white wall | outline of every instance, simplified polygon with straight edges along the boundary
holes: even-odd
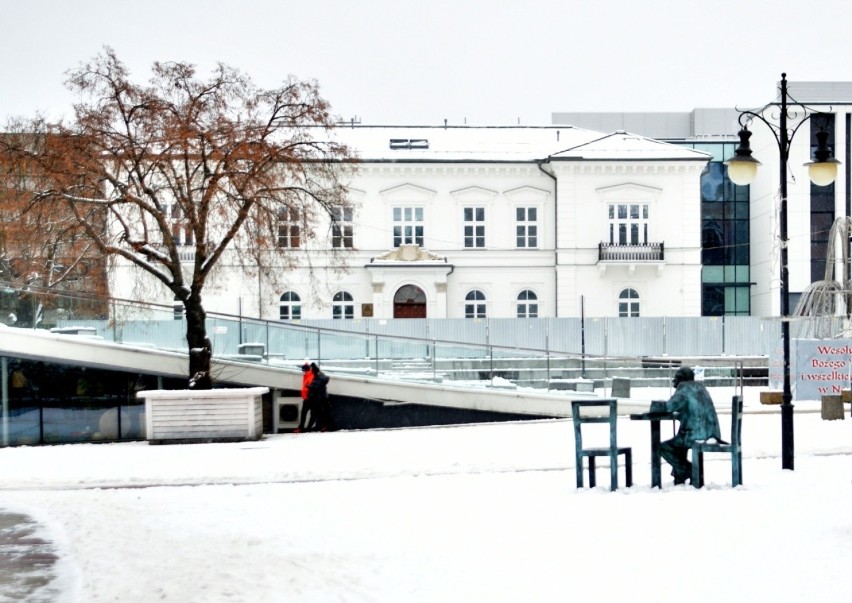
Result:
[[[527,288],[537,293],[539,316],[579,316],[580,295],[584,297],[588,316],[617,316],[617,293],[629,285],[639,291],[642,316],[700,316],[700,173],[703,166],[699,161],[660,160],[554,161],[548,165],[559,185],[532,160],[443,162],[438,157],[434,161],[398,162],[362,161],[351,184],[355,213],[354,250],[348,255],[348,273],[332,273],[324,239],[308,250],[310,265],[282,275],[286,283],[274,287],[223,257],[223,276],[205,292],[206,309],[277,320],[280,294],[289,289],[300,294],[303,318],[331,318],[331,295],[344,289],[354,296],[355,318],[361,317],[361,304],[372,303],[375,318],[393,317],[393,294],[401,285],[414,284],[426,291],[428,318],[463,318],[466,293],[475,288],[486,294],[487,316],[495,318],[515,317],[517,294]],[[598,244],[608,240],[607,203],[615,198],[651,202],[650,242],[665,243],[664,263],[615,263],[602,267],[598,262]],[[424,249],[434,255],[423,262],[389,261],[380,257],[393,250],[392,208],[396,206],[424,206]],[[538,249],[517,249],[515,241],[515,209],[520,206],[538,209]],[[486,248],[464,248],[462,214],[465,207],[485,208]],[[113,272],[116,296],[131,297],[131,269],[120,263]],[[173,296],[161,285],[148,294],[171,305]],[[323,224],[317,232],[329,231]]]

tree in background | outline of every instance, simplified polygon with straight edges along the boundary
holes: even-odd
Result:
[[[104,311],[107,289],[104,258],[99,254],[72,213],[60,204],[33,203],[34,193],[43,189],[48,180],[25,156],[18,160],[8,154],[0,153],[0,285],[3,289],[1,322],[15,326],[34,327],[45,324],[44,310],[56,312],[45,321],[52,324],[54,318],[66,316],[77,310],[101,315]],[[21,125],[10,121],[6,133],[0,136],[0,151],[5,147],[27,148],[33,151],[41,147],[44,139],[18,131]],[[90,216],[93,225],[104,222],[102,212]]]
[[[39,147],[6,145],[6,154],[36,165],[45,180],[29,198],[34,207],[64,207],[101,255],[132,264],[167,287],[184,306],[189,357],[190,388],[212,388],[210,369],[212,345],[206,331],[202,294],[224,253],[235,254],[250,264],[267,263],[266,274],[279,272],[299,262],[276,244],[281,216],[298,219],[302,239],[311,239],[323,216],[333,223],[341,208],[349,206],[343,179],[352,159],[348,148],[333,141],[333,122],[327,102],[320,97],[317,84],[290,77],[277,89],[260,89],[243,73],[220,64],[206,80],[199,77],[193,65],[177,62],[153,63],[151,81],[145,86],[132,81],[125,66],[110,48],[69,74],[68,87],[80,97],[71,122],[52,124],[37,119],[29,124],[29,132],[43,140]],[[91,219],[102,212],[104,221]]]

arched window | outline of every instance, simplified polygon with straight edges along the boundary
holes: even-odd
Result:
[[[517,297],[517,318],[538,318],[538,310],[537,295],[531,290],[522,290]]]
[[[634,289],[630,288],[626,288],[619,293],[619,317],[640,317],[640,304],[638,292]]]
[[[301,319],[301,301],[299,296],[297,293],[290,291],[286,291],[280,298],[280,320],[297,320]]]
[[[486,311],[485,296],[480,290],[472,290],[465,296],[465,318],[486,318]]]
[[[333,297],[332,309],[333,313],[332,319],[354,319],[354,309],[353,298],[351,294],[345,291],[341,291],[336,293]]]

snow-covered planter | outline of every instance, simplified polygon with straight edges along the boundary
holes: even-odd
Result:
[[[150,444],[173,443],[216,442],[255,440],[262,438],[262,396],[270,390],[265,387],[201,390],[154,390],[137,392],[137,396],[145,400],[145,416],[147,438]]]

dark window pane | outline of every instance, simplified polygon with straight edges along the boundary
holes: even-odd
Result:
[[[732,259],[731,264],[736,265],[749,265],[749,224],[747,220],[735,220],[735,229],[733,253],[729,255]]]
[[[724,299],[725,301],[724,286],[706,285],[703,287],[702,306],[702,315],[707,316],[722,316],[725,312]]]
[[[720,202],[725,200],[725,184],[726,166],[720,163],[711,162],[707,167],[707,171],[702,175],[701,182],[701,200],[704,202]]]

